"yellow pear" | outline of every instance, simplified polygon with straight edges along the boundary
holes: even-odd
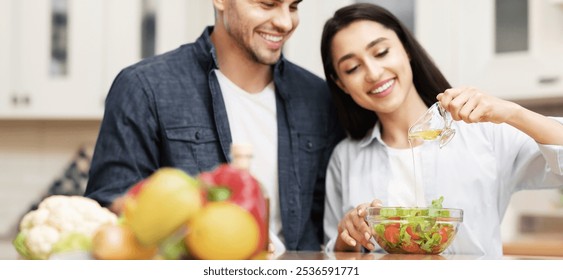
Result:
[[[165,167],[158,170],[149,177],[135,199],[130,199],[125,202],[125,221],[129,226],[141,243],[147,245],[156,244],[174,232],[188,221],[199,211],[203,203],[198,181],[179,169],[169,167]]]

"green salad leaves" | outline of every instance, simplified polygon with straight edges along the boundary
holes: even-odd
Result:
[[[444,251],[451,242],[455,234],[457,222],[451,219],[450,210],[442,208],[443,197],[432,201],[431,207],[425,208],[381,208],[374,227],[374,237],[378,244],[385,250],[390,253],[425,254],[438,254]]]

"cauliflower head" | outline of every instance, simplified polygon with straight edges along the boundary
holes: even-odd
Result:
[[[117,216],[106,208],[102,207],[95,201],[89,198],[80,196],[72,196],[54,195],[46,198],[39,204],[38,209],[27,213],[22,219],[19,226],[20,232],[14,241],[14,245],[20,254],[25,257],[32,259],[48,259],[50,255],[56,251],[75,249],[84,249],[90,245],[92,237],[100,226],[107,223],[116,224],[118,220]]]

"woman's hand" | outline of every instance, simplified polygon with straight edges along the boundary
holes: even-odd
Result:
[[[498,98],[484,93],[474,88],[451,88],[442,93],[438,94],[437,98],[444,109],[451,113],[453,119],[457,121],[462,120],[468,123],[484,122],[501,123],[506,123],[518,129],[533,138],[538,144],[563,145],[563,125],[559,122],[527,109],[515,103]]]
[[[442,93],[438,94],[437,98],[443,108],[447,110],[451,114],[453,119],[457,121],[461,120],[467,123],[485,122],[500,123],[506,122],[512,118],[523,109],[520,105],[484,93],[474,88],[451,88]]]
[[[380,200],[376,199],[370,203],[361,204],[346,213],[338,225],[338,232],[339,234],[335,246],[335,251],[360,251],[361,247],[362,246],[369,250],[373,250],[375,249],[374,245],[370,242],[371,235],[371,231],[365,219],[367,213],[366,209],[369,207],[381,207],[382,205]]]

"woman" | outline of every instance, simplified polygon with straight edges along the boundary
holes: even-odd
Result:
[[[456,238],[445,253],[483,255],[498,257],[502,255],[500,224],[512,194],[520,189],[563,188],[563,125],[557,121],[532,112],[514,103],[499,99],[472,88],[452,88],[431,59],[412,35],[397,18],[381,7],[364,3],[345,7],[339,10],[326,22],[322,37],[321,50],[326,78],[338,109],[338,115],[349,136],[335,148],[328,167],[324,224],[328,250],[345,251],[358,251],[363,247],[374,250],[369,229],[364,219],[366,207],[371,205],[406,206],[425,206],[440,196],[444,197],[444,207],[464,209],[464,220]],[[412,157],[407,135],[408,128],[436,101],[452,115],[456,136],[440,151],[430,144],[415,144]]]

